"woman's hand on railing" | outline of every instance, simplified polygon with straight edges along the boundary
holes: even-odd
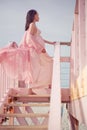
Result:
[[[53,42],[49,42],[49,44],[54,45],[58,42],[54,41]]]
[[[58,42],[55,41],[50,44],[54,45]]]

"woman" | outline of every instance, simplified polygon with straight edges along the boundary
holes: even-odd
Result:
[[[36,10],[30,10],[27,12],[25,28],[25,33],[21,42],[20,47],[29,48],[30,60],[30,66],[29,77],[27,77],[26,81],[29,81],[29,93],[33,93],[33,92],[37,94],[41,94],[45,93],[43,92],[48,93],[49,90],[51,85],[52,77],[52,72],[53,60],[47,53],[45,49],[45,43],[47,43],[53,45],[54,45],[55,42],[51,42],[43,39],[40,34],[41,33],[39,29],[37,28],[36,23],[37,22],[39,21],[39,16]]]

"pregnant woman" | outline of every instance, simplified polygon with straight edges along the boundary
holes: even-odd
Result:
[[[32,9],[28,11],[26,17],[25,32],[23,38],[21,42],[20,47],[29,48],[30,58],[29,57],[30,61],[30,66],[29,77],[27,77],[29,82],[29,93],[33,93],[32,92],[39,94],[37,93],[43,94],[44,92],[48,92],[49,94],[49,90],[51,86],[52,80],[52,73],[53,61],[52,57],[50,57],[47,53],[45,49],[45,43],[47,43],[53,45],[55,44],[55,42],[51,42],[46,40],[41,37],[41,31],[37,28],[36,23],[37,22],[39,21],[39,15],[37,11]]]

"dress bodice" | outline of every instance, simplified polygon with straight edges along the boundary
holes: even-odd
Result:
[[[41,31],[37,28],[36,36],[37,34],[37,36],[41,34]]]
[[[36,43],[37,41],[39,45],[40,44],[44,47],[45,47],[45,43],[41,35],[41,31],[37,28],[37,31],[35,35],[34,36],[34,37],[36,41]],[[30,34],[31,36],[30,32],[27,31],[26,33],[25,40],[27,44],[31,46],[32,42],[31,44],[31,39]]]

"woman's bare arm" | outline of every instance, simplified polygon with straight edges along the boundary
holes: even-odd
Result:
[[[52,42],[50,41],[44,40],[45,43],[54,45],[56,42]]]

